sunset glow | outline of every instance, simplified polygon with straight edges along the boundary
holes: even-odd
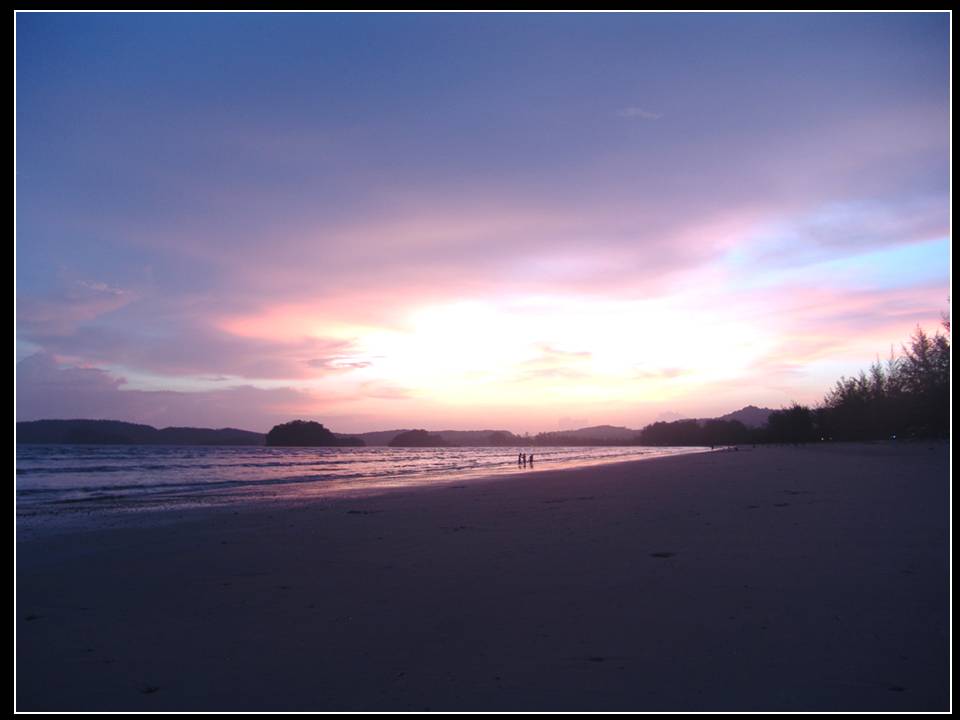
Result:
[[[918,324],[933,331],[949,305],[948,26],[940,16],[739,14],[714,19],[699,14],[557,15],[252,15],[48,14],[17,16],[17,418],[85,417],[265,430],[290,417],[314,418],[343,433],[401,427],[555,430],[568,418],[638,427],[665,415],[713,416],[751,404],[777,408],[794,401],[816,403],[839,376],[856,372],[906,340]]]

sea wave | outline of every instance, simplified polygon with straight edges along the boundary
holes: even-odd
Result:
[[[699,448],[602,447],[522,448],[305,448],[54,445],[17,447],[16,488],[18,512],[36,513],[86,503],[95,507],[109,500],[114,506],[161,504],[166,507],[188,502],[227,503],[243,499],[293,499],[324,494],[349,493],[384,487],[409,487],[488,474],[580,466],[691,452]],[[533,453],[535,465],[517,465],[519,452]]]

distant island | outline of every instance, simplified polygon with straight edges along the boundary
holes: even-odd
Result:
[[[290,422],[274,426],[266,436],[266,446],[291,447],[362,446],[366,445],[363,439],[357,437],[336,435],[321,424],[313,421],[294,420]]]
[[[430,433],[423,429],[418,429],[400,433],[389,442],[389,447],[447,447],[451,445],[439,435]]]
[[[16,443],[21,444],[177,445],[304,447],[348,447],[371,446],[406,447],[482,447],[573,446],[686,445],[732,444],[736,442],[762,442],[763,426],[748,425],[732,418],[747,412],[755,421],[758,416],[768,417],[774,411],[751,406],[718,419],[700,420],[681,420],[671,423],[655,423],[640,430],[608,425],[593,426],[576,430],[519,435],[506,430],[449,430],[403,429],[352,434],[336,433],[316,421],[296,420],[274,426],[267,434],[230,428],[216,429],[185,427],[170,427],[158,429],[148,425],[113,420],[85,419],[20,421],[16,422]]]
[[[110,420],[73,419],[67,420],[51,420],[23,421],[16,423],[16,443],[21,444],[89,444],[112,445],[210,445],[233,446],[261,446],[265,444],[265,435],[259,433],[231,428],[215,429],[184,427],[170,427],[159,429],[146,425]]]

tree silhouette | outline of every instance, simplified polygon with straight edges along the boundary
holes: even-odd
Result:
[[[871,365],[868,373],[862,372],[855,378],[842,377],[825,397],[817,413],[821,434],[827,437],[840,440],[860,440],[896,437],[946,437],[949,433],[950,347],[949,336],[938,332],[931,336],[918,326],[915,330],[908,345],[902,345],[900,356],[891,356],[885,367],[878,361]],[[949,320],[944,320],[943,326],[949,331]]]

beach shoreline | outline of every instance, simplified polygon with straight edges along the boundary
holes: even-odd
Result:
[[[370,496],[390,492],[518,476],[530,472],[585,467],[708,451],[707,447],[553,447],[541,449],[534,463],[519,463],[516,449],[488,448],[401,449],[366,448],[330,455],[330,448],[283,448],[279,458],[274,447],[262,454],[242,448],[237,456],[233,447],[197,448],[190,446],[121,446],[54,445],[29,447],[22,457],[18,446],[17,483],[17,518],[21,535],[121,524],[166,523],[194,509],[205,510],[219,506],[240,507],[301,506],[313,501]]]
[[[949,705],[949,447],[944,442],[744,449],[471,479],[462,483],[278,505],[201,508],[147,520],[134,514],[107,525],[17,534],[17,710],[627,710],[947,710]]]

